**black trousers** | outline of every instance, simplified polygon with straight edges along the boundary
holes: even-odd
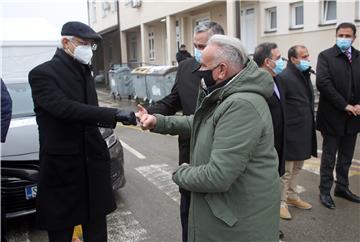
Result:
[[[336,170],[336,185],[341,189],[347,188],[349,184],[348,173],[352,162],[354,151],[357,135],[355,134],[351,135],[339,136],[330,135],[322,133],[323,139],[323,151],[321,159],[320,174],[320,184],[319,188],[321,194],[330,194],[334,179],[333,176],[333,172],[335,165],[336,155],[337,153]]]
[[[82,226],[83,236],[83,241],[86,242],[106,242],[107,240],[107,231],[106,216],[104,216],[104,217],[92,220],[92,221],[87,224],[83,224]],[[70,227],[72,228],[68,228],[60,230],[52,231],[48,231],[49,241],[50,242],[71,242],[74,229],[74,227]]]
[[[188,240],[188,222],[189,210],[190,204],[191,194],[189,191],[183,190],[181,189],[180,193],[181,197],[180,204],[180,214],[182,229],[182,240],[183,242],[187,242]]]

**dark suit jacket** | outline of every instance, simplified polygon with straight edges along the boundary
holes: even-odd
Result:
[[[286,69],[277,76],[277,80],[281,87],[284,94],[285,100],[286,124],[286,138],[285,159],[288,161],[297,161],[309,159],[311,156],[317,156],[317,146],[314,117],[314,100],[313,87],[310,78],[310,74],[308,71],[304,72],[300,72],[292,62],[288,62]]]
[[[1,142],[4,143],[6,139],[6,137],[10,123],[12,114],[12,100],[6,87],[2,79],[1,80]]]
[[[276,95],[275,90],[271,97],[267,101],[269,108],[271,113],[274,131],[274,143],[276,150],[278,154],[279,162],[278,172],[280,177],[284,174],[285,170],[285,120],[285,99],[281,88],[275,77],[274,79],[275,85],[277,85],[279,92],[280,98]]]
[[[36,67],[29,73],[29,80],[32,90],[32,94],[39,132],[40,150],[40,170],[38,186],[37,208],[38,224],[42,229],[53,230],[67,228],[79,224],[83,224],[95,217],[104,216],[114,210],[116,206],[113,196],[110,178],[110,158],[107,146],[99,131],[98,126],[114,128],[116,124],[115,117],[116,109],[98,107],[98,102],[93,80],[91,76],[89,67],[76,61],[62,50],[57,50],[55,55],[51,60]]]
[[[198,64],[194,58],[190,58],[181,62],[178,68],[175,83],[171,91],[171,93],[151,106],[146,109],[150,114],[156,113],[164,115],[174,115],[178,111],[182,110],[183,115],[189,115],[194,114],[196,107],[199,88],[200,82],[200,77],[193,73],[193,70],[197,68]],[[189,163],[190,157],[190,137],[179,136],[179,164],[185,163]]]
[[[348,115],[345,109],[346,105],[351,104],[351,105],[360,104],[360,51],[359,51],[352,47],[352,63],[350,63],[346,55],[335,45],[333,47],[323,51],[319,54],[317,66],[317,75],[316,84],[320,94],[319,105],[317,115],[317,129],[323,133],[333,135],[342,136],[346,134],[355,134],[360,132],[360,116]]]

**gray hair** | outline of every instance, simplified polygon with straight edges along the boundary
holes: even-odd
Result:
[[[215,34],[224,35],[224,31],[222,27],[222,26],[215,22],[209,21],[201,23],[194,28],[194,34],[195,34],[203,32],[208,32],[209,36],[209,38]]]
[[[230,63],[230,65],[236,69],[240,66],[244,66],[248,60],[248,55],[246,50],[242,43],[239,39],[233,37],[222,35],[213,35],[209,40],[207,44],[208,45],[215,45],[219,47],[219,52],[218,50],[215,54],[214,52],[215,60],[218,61],[222,61],[226,60],[226,62]]]
[[[61,36],[61,38],[59,42],[57,47],[60,49],[63,49],[64,48],[62,42],[63,39],[67,39],[71,40],[75,37],[73,36]]]

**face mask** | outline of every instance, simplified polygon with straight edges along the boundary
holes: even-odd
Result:
[[[296,67],[302,72],[303,72],[309,69],[310,67],[310,61],[304,60],[300,60],[300,63],[295,65],[297,66]]]
[[[336,45],[343,51],[344,51],[350,48],[352,44],[352,39],[348,38],[337,38],[336,41]]]
[[[196,60],[196,61],[200,63],[201,58],[202,54],[202,53],[199,49],[195,48],[194,49],[194,56]]]
[[[90,45],[80,45],[76,47],[74,51],[74,58],[80,62],[80,63],[85,64],[89,64],[93,55],[92,48]]]
[[[209,70],[197,71],[199,77],[203,78],[204,81],[207,87],[209,87],[215,85],[216,81],[216,80],[213,79],[213,75],[212,74],[213,70],[217,68],[219,66],[214,67],[214,68]]]
[[[276,67],[271,70],[277,75],[282,72],[285,68],[285,61],[281,58],[276,61],[275,60]]]

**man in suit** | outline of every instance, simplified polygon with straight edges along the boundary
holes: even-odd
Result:
[[[199,63],[201,58],[201,54],[204,48],[205,48],[210,37],[215,34],[224,34],[223,28],[215,22],[204,22],[195,27],[194,32],[193,43],[195,50],[195,57],[186,59],[180,63],[178,68],[174,86],[173,87],[170,94],[165,97],[146,109],[141,108],[139,112],[152,114],[156,113],[164,115],[173,115],[178,111],[182,110],[183,115],[189,115],[194,114],[196,107],[201,77],[194,72],[199,68]],[[180,188],[181,197],[180,206],[180,211],[182,227],[182,238],[183,242],[188,241],[187,235],[188,227],[188,220],[190,201],[190,192]],[[179,149],[179,165],[190,162],[190,136],[179,135],[178,141]]]
[[[305,46],[297,45],[290,48],[288,52],[288,61],[286,69],[277,76],[279,84],[282,88],[285,100],[286,124],[285,173],[281,178],[283,186],[281,200],[280,217],[284,219],[291,219],[292,217],[288,209],[288,205],[294,206],[301,209],[311,209],[311,205],[300,198],[297,189],[297,178],[304,164],[304,160],[308,159],[312,156],[317,156],[317,146],[314,116],[314,102],[313,87],[310,78],[310,71],[311,69],[308,50]]]
[[[273,77],[274,83],[274,90],[273,94],[267,101],[271,114],[274,132],[274,145],[278,155],[279,164],[278,167],[278,172],[280,177],[284,174],[285,168],[285,154],[284,156],[285,146],[285,100],[281,88],[278,84],[276,77],[278,74],[282,72],[285,67],[285,62],[281,56],[281,53],[276,43],[271,43],[267,42],[259,44],[256,48],[254,54],[253,59],[257,64],[260,67],[266,70]],[[283,232],[280,229],[279,233],[279,237],[281,240],[284,236]]]
[[[353,202],[360,203],[360,197],[352,193],[348,188],[349,184],[348,174],[352,161],[357,135],[360,131],[360,51],[351,46],[356,37],[356,27],[351,23],[341,23],[336,30],[336,44],[332,47],[323,51],[319,54],[317,66],[317,77],[316,81],[317,87],[320,93],[320,97],[317,118],[317,128],[321,133],[323,137],[323,142],[320,173],[320,201],[326,207],[331,209],[335,208],[335,204],[330,194],[334,179],[333,174],[336,156],[337,154],[336,171],[336,185],[334,193],[335,196],[342,197]]]
[[[136,124],[136,119],[134,113],[112,108],[98,107],[98,101],[93,79],[90,71],[89,64],[95,47],[94,42],[102,38],[87,25],[79,22],[69,22],[64,24],[61,33],[61,44],[52,59],[34,68],[29,74],[29,82],[31,86],[35,113],[39,131],[40,150],[39,155],[40,165],[37,200],[37,219],[39,227],[48,231],[49,242],[71,242],[73,231],[75,225],[82,224],[84,242],[103,242],[107,240],[106,215],[114,210],[116,206],[111,185],[110,174],[110,156],[105,142],[102,137],[98,127],[115,128],[117,121],[126,124]]]
[[[266,42],[261,44],[256,47],[253,58],[257,65],[262,68],[268,71],[273,78],[274,82],[274,91],[272,97],[267,100],[271,113],[274,130],[274,144],[278,154],[279,160],[279,164],[278,170],[280,178],[284,174],[285,164],[284,148],[285,144],[285,100],[281,89],[276,78],[277,75],[282,72],[285,67],[286,63],[281,56],[281,53],[276,43],[270,43]]]

